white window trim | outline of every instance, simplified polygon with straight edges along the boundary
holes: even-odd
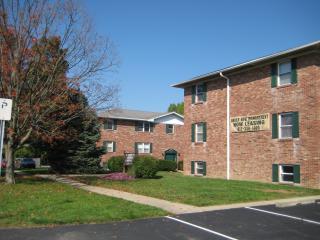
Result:
[[[203,142],[203,138],[202,136],[202,141],[199,141],[198,138],[198,133],[197,129],[198,131],[198,126],[201,125],[202,125],[202,135],[203,133],[203,123],[196,123],[195,126],[195,142],[199,143],[203,143],[204,141]]]
[[[285,112],[287,113],[282,113],[278,114],[278,125],[279,139],[292,139],[293,137],[292,138],[292,134],[291,132],[291,137],[282,137],[282,133],[281,128],[283,127],[287,127],[291,126],[292,131],[293,129],[293,124],[291,125],[283,125],[282,127],[281,120],[282,116],[285,115],[291,115],[292,117],[292,112]]]
[[[195,89],[196,87],[195,95],[195,101],[196,103],[200,103],[205,102],[203,100],[199,100],[198,97],[198,86],[200,86],[204,84],[202,83],[200,84],[196,84],[196,85]],[[204,91],[202,91],[202,94],[204,94]]]
[[[105,144],[106,142],[106,147],[105,145],[107,152],[107,153],[111,153],[114,152],[114,142],[112,141],[106,141]],[[108,143],[111,143],[112,145],[112,151],[108,151]]]
[[[285,63],[289,63],[290,65],[290,74],[292,73],[291,58],[290,60],[286,60],[279,62],[278,61],[277,68],[277,86],[287,86],[292,84],[291,81],[292,80],[290,75],[290,83],[282,84],[281,85],[280,78],[280,65]]]
[[[108,126],[108,121],[111,121],[113,123],[111,124],[112,128],[111,129],[107,128],[104,130],[113,131],[115,130],[115,123],[114,119],[107,119],[106,122],[107,120],[107,124]]]
[[[198,169],[202,169],[203,171],[204,161],[195,161],[194,165],[195,163],[194,169],[195,167],[195,174],[193,175],[199,176],[203,176],[203,173],[198,173]],[[198,168],[198,164],[201,163],[202,164],[202,168]]]
[[[290,173],[284,173],[282,167],[284,166],[288,166],[293,167],[294,170],[294,165],[288,164],[280,164],[279,167],[279,182],[284,183],[294,183],[294,172]],[[284,175],[288,175],[293,176],[293,181],[286,181],[282,180],[282,176]]]
[[[143,142],[138,142],[137,145],[137,149],[139,154],[150,154],[151,153],[150,149],[151,151],[151,143]],[[145,152],[145,145],[149,145],[149,152]],[[142,145],[143,152],[139,152],[139,145]]]
[[[174,134],[175,132],[175,128],[174,124],[168,124],[166,125],[171,125],[172,127],[172,132],[170,133],[165,132],[168,134]],[[167,130],[167,129],[166,128],[166,130]]]
[[[139,121],[142,122],[142,131],[138,130],[138,132],[151,132],[151,123],[149,122]],[[149,131],[145,131],[145,124],[149,124]]]

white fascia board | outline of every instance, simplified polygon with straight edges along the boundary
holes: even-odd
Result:
[[[114,117],[110,116],[112,117],[100,117],[98,118],[113,119],[128,120],[138,121],[153,122],[153,120],[151,119],[144,119],[134,118],[118,117]]]
[[[175,112],[171,112],[164,114],[148,120],[156,121],[154,120],[156,119],[170,115],[175,115],[183,119],[184,121],[184,117],[181,115]]]

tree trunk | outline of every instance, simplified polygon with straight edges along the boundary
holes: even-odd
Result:
[[[15,184],[14,167],[14,159],[13,148],[11,140],[9,140],[5,147],[5,155],[7,162],[6,171],[6,175],[5,177],[6,183],[11,184]]]

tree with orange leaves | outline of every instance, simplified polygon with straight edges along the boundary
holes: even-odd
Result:
[[[44,140],[49,141],[56,139],[63,139],[68,133],[65,127],[69,122],[83,112],[93,108],[110,107],[115,101],[118,88],[113,85],[108,85],[102,88],[94,78],[99,72],[113,70],[117,63],[113,46],[110,40],[98,36],[93,32],[91,23],[80,8],[71,0],[62,1],[30,0],[18,0],[6,1],[0,0],[0,74],[1,78],[0,87],[1,97],[13,99],[12,120],[7,123],[5,143],[5,153],[7,162],[6,177],[6,183],[15,183],[14,174],[14,152],[29,141],[31,137],[40,137]],[[72,101],[72,97],[79,91],[83,92],[87,97],[90,104],[85,109]]]

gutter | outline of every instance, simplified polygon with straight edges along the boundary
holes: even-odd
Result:
[[[227,156],[226,160],[227,164],[227,171],[226,176],[227,174],[227,180],[231,179],[230,178],[230,79],[224,75],[223,74],[222,72],[219,72],[219,74],[222,78],[226,79],[227,83],[227,110],[226,108],[227,114],[227,121],[226,119],[227,127],[227,147],[226,152],[227,150]]]

